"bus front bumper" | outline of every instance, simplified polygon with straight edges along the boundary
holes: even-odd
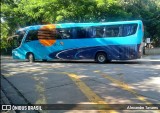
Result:
[[[15,59],[25,59],[25,56],[22,54],[18,52],[20,51],[14,50],[12,52],[12,58]]]

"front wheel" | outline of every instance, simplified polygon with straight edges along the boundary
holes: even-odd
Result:
[[[95,60],[97,61],[95,62],[101,63],[105,63],[107,60],[107,55],[106,54],[102,52],[103,53],[98,53],[96,56]]]
[[[33,63],[35,60],[34,55],[31,53],[29,53],[28,57],[28,61],[31,63]]]

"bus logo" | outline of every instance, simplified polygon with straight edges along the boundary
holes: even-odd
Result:
[[[54,37],[56,32],[56,26],[52,24],[48,25],[46,25],[41,27],[38,31],[38,38],[41,44],[45,46],[50,46],[56,43],[56,41]]]

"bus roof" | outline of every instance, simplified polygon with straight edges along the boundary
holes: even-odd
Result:
[[[131,21],[122,21],[110,22],[106,22],[92,23],[64,23],[56,24],[51,24],[54,25],[57,27],[55,28],[63,28],[78,27],[85,27],[89,26],[87,27],[91,26],[95,26],[108,25],[112,25],[123,24],[138,23],[142,23],[142,21],[140,20],[135,20]],[[19,31],[21,31],[26,30],[24,31],[29,30],[37,30],[44,26],[46,26],[47,24],[46,25],[37,25],[25,27],[18,30]],[[49,23],[48,25],[52,25]]]

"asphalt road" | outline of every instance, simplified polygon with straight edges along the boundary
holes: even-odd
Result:
[[[64,110],[32,111],[23,111],[26,112],[53,112],[57,113],[67,112],[86,113],[90,112],[93,113],[104,112],[108,113],[109,112],[114,113],[118,112],[127,113],[129,112],[134,113],[144,112],[145,113],[156,113],[160,111],[156,110],[119,110],[115,108],[118,106],[132,104],[132,105],[145,104],[147,105],[160,104],[160,55],[155,56],[146,56],[143,58],[138,60],[124,61],[114,61],[110,63],[104,64],[98,64],[92,61],[55,61],[43,62],[39,61],[31,63],[25,61],[21,61],[13,60],[11,57],[1,56],[1,103],[4,104],[43,104],[63,104],[65,105],[72,104],[68,110]],[[107,111],[100,108],[93,110],[86,110],[93,104],[103,105],[112,110]],[[81,110],[77,110],[79,105],[84,105]],[[8,102],[6,101],[5,96],[8,100]]]

